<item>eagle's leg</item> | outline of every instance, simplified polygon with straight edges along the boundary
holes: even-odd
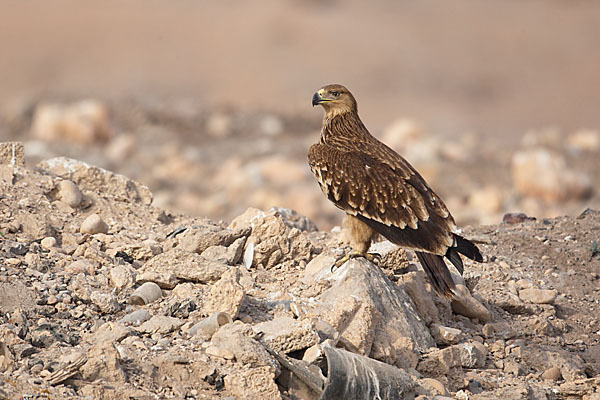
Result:
[[[379,234],[357,218],[348,214],[347,214],[344,220],[343,225],[348,235],[353,251],[349,253],[335,263],[335,267],[339,267],[352,258],[362,257],[371,262],[378,264],[382,257],[376,253],[368,253],[371,243]]]

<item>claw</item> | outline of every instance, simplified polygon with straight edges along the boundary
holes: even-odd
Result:
[[[347,254],[336,262],[332,267],[331,270],[333,273],[334,267],[339,268],[346,262],[354,258],[362,257],[371,262],[377,265],[381,262],[381,255],[377,253],[362,253],[354,251]]]

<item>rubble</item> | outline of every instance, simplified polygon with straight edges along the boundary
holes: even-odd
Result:
[[[382,242],[373,248],[384,253],[379,267],[358,257],[335,269],[335,261],[346,251],[340,233],[317,231],[311,221],[298,213],[278,208],[267,211],[249,209],[230,224],[171,214],[151,206],[141,184],[79,161],[55,161],[39,163],[47,168],[31,170],[18,166],[11,182],[0,180],[0,356],[0,394],[8,399],[42,391],[52,398],[238,397],[248,399],[333,396],[357,398],[378,394],[384,398],[551,398],[594,398],[599,367],[596,353],[600,328],[595,317],[600,310],[595,303],[596,263],[593,240],[600,213],[590,210],[575,218],[563,217],[471,228],[464,236],[480,238],[479,245],[489,263],[466,263],[464,277],[456,276],[457,296],[451,303],[433,293],[423,272],[410,262],[411,254]],[[101,233],[79,229],[89,215],[97,215],[110,228]],[[63,189],[80,189],[81,203],[69,200]],[[150,296],[141,295],[148,287]]]

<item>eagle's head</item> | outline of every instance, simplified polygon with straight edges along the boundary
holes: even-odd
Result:
[[[337,84],[331,84],[323,87],[314,94],[312,100],[312,106],[321,105],[325,110],[326,114],[331,116],[347,112],[357,111],[357,104],[355,99],[348,89],[341,85]]]

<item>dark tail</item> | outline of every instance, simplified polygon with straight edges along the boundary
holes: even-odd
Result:
[[[441,296],[447,298],[451,298],[454,294],[455,284],[442,256],[434,254],[421,252],[416,251],[415,254],[416,254],[435,291]]]
[[[454,294],[455,284],[442,256],[429,253],[415,252],[435,291],[440,295],[446,298],[451,298]],[[457,245],[449,248],[445,255],[456,268],[462,276],[464,268],[459,253],[477,262],[482,262],[483,258],[478,248],[470,241],[460,236],[453,234]]]

